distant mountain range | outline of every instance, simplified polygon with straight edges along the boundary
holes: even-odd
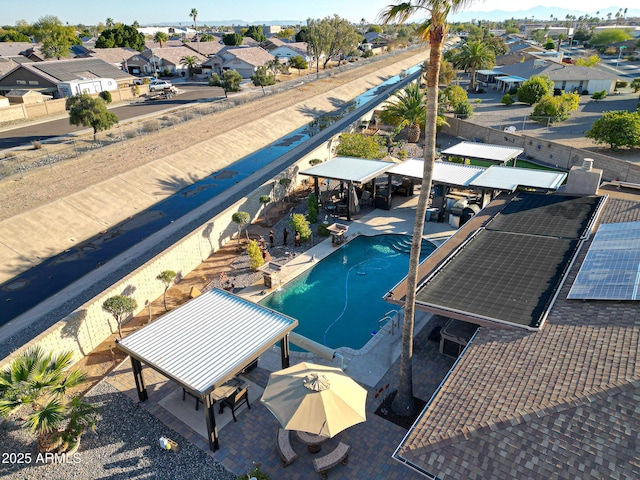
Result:
[[[306,20],[281,20],[261,21],[249,22],[239,19],[235,19],[220,21],[207,21],[198,19],[197,22],[198,27],[207,26],[239,26],[262,25],[274,26],[281,25],[283,26],[288,25],[306,24]],[[151,24],[146,26],[172,26],[193,27],[193,23],[182,21],[180,22],[163,22]]]
[[[450,16],[449,20],[453,22],[470,22],[473,20],[480,20],[501,21],[513,18],[518,19],[522,19],[526,18],[541,21],[548,21],[552,15],[560,20],[564,20],[568,14],[577,17],[585,15],[596,16],[596,11],[600,12],[598,18],[606,18],[607,14],[611,11],[613,20],[620,8],[624,9],[626,7],[608,7],[598,9],[591,11],[591,5],[589,11],[578,11],[574,9],[539,7],[514,12],[508,11],[496,10],[488,12],[469,10],[462,11]],[[640,17],[640,9],[628,9],[626,17]]]

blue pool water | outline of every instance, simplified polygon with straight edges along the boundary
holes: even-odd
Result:
[[[406,275],[408,270],[411,235],[378,235],[372,237],[360,236],[347,243],[313,267],[261,301],[262,305],[297,319],[299,323],[294,332],[332,348],[344,346],[356,349],[361,349],[378,329],[378,322],[388,311],[400,308],[385,301],[381,298]],[[435,250],[435,244],[423,240],[420,259],[423,260]]]

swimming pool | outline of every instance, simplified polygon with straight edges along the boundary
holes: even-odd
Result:
[[[378,322],[387,312],[398,308],[382,300],[383,295],[407,274],[411,244],[411,236],[386,234],[374,236],[359,236],[337,250],[314,266],[258,303],[262,305],[297,319],[299,324],[295,332],[331,348],[346,347],[361,349],[378,329]],[[422,241],[421,261],[435,250],[435,245],[428,241]]]

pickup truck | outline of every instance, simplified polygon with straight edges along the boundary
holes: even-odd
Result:
[[[163,91],[166,89],[170,89],[172,88],[172,84],[170,82],[162,80],[152,80],[149,85],[149,91],[152,92],[159,91]]]

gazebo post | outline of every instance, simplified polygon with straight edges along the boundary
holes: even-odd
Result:
[[[314,181],[314,193],[316,197],[317,200],[319,200],[319,180],[317,176],[315,176],[313,177]]]
[[[282,369],[288,368],[290,365],[289,339],[289,335],[287,333],[280,341],[281,361]]]
[[[352,193],[353,183],[350,179],[348,182],[347,195],[347,203],[346,201],[347,207],[347,221],[351,221],[350,210],[351,198],[350,198]]]
[[[205,407],[205,418],[207,427],[209,447],[211,451],[215,451],[219,449],[218,434],[215,419],[214,404],[211,398],[211,394],[207,394],[204,399]]]
[[[145,402],[148,398],[148,396],[144,382],[142,370],[142,365],[140,361],[132,356],[130,357],[131,361],[134,378],[139,399],[140,402]]]

